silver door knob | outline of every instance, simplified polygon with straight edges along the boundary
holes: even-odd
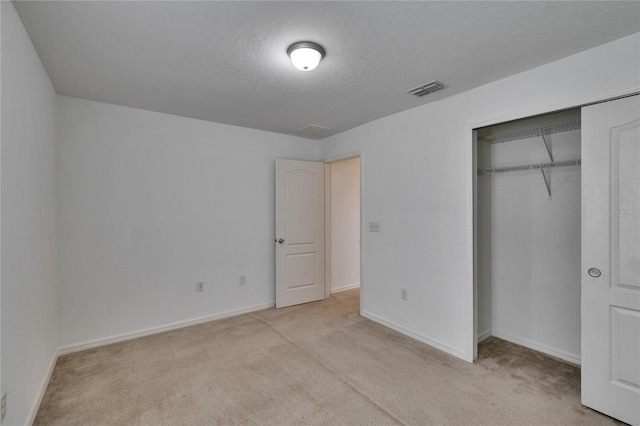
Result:
[[[596,278],[600,277],[601,275],[601,271],[597,268],[590,268],[588,271],[588,273],[591,277]]]
[[[280,244],[283,244],[284,243],[284,239],[280,238],[276,241]]]

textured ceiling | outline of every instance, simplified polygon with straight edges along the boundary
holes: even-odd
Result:
[[[310,137],[326,137],[381,117],[458,93],[640,31],[640,2],[517,2],[301,2],[69,1],[13,1],[18,12],[59,94],[281,133],[306,136],[297,130],[311,124],[330,128]],[[315,71],[303,73],[293,68],[285,52],[292,42],[312,40],[323,45],[328,53]],[[418,99],[405,91],[437,78],[449,87]]]

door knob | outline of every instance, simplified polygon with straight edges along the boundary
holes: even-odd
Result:
[[[283,244],[284,243],[284,239],[280,238],[276,241],[280,244]]]
[[[600,277],[601,275],[601,271],[597,268],[590,268],[588,271],[588,273],[591,277],[596,278]]]

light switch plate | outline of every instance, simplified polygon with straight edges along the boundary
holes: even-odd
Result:
[[[380,232],[380,223],[378,222],[369,222],[369,232]]]

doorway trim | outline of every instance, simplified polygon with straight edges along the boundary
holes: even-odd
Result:
[[[637,85],[612,92],[607,92],[588,97],[560,103],[528,108],[516,113],[507,116],[503,116],[477,122],[468,122],[465,126],[464,153],[466,160],[466,202],[467,206],[466,217],[466,241],[465,259],[468,290],[465,297],[466,327],[466,333],[464,353],[464,359],[469,362],[474,362],[477,357],[477,295],[476,262],[476,176],[477,162],[475,151],[476,129],[521,119],[572,109],[634,95],[640,94],[640,89]]]
[[[359,172],[359,181],[360,189],[359,194],[360,216],[359,220],[360,262],[360,298],[359,309],[361,316],[363,311],[364,293],[364,277],[363,258],[364,248],[363,237],[364,199],[363,195],[364,191],[364,154],[362,150],[329,157],[319,161],[325,163],[325,297],[329,299],[331,292],[331,272],[332,268],[331,263],[331,248],[332,244],[331,235],[331,176],[330,167],[331,163],[358,158],[360,159]]]

